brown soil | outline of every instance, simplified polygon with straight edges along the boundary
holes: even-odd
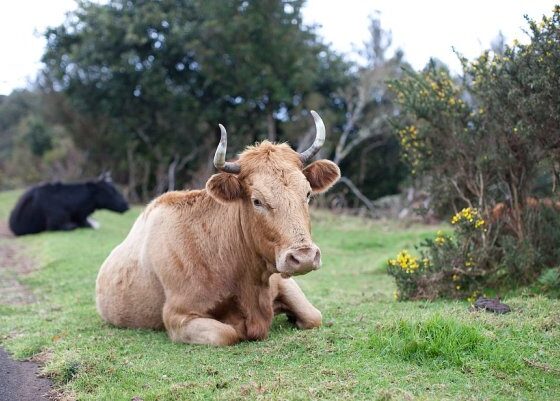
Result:
[[[21,245],[15,243],[14,238],[5,222],[0,221],[0,304],[9,304],[13,305],[33,303],[36,299],[31,292],[25,285],[21,283],[20,278],[34,270],[36,266],[32,259],[26,255],[25,251]]]
[[[52,389],[52,383],[48,378],[39,377],[39,366],[45,363],[46,353],[42,353],[32,361],[14,361],[5,350],[0,347],[0,401],[16,401],[20,400],[31,401],[55,400],[62,399],[61,393]],[[0,220],[0,304],[18,305],[31,303],[35,301],[34,295],[21,281],[21,277],[36,269],[36,265],[21,245],[16,242],[6,223]]]

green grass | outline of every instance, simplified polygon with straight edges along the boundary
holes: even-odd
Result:
[[[47,350],[50,358],[44,368],[67,393],[84,400],[129,400],[138,395],[144,400],[253,399],[304,400],[308,399],[421,400],[557,400],[560,393],[560,302],[537,296],[512,294],[505,299],[515,312],[505,315],[469,312],[467,302],[394,302],[394,283],[384,270],[384,261],[403,247],[411,247],[422,238],[432,235],[438,227],[415,226],[406,229],[394,223],[363,222],[355,218],[335,216],[323,212],[314,214],[314,237],[323,251],[323,269],[297,279],[307,296],[323,313],[325,326],[317,330],[301,331],[294,329],[284,317],[276,317],[267,341],[243,343],[229,348],[215,348],[171,343],[163,332],[118,329],[103,323],[96,313],[94,303],[94,285],[99,266],[113,247],[123,239],[141,209],[137,208],[124,215],[101,212],[94,215],[102,224],[100,231],[80,230],[68,233],[48,233],[10,240],[22,245],[37,262],[39,269],[21,280],[36,293],[39,302],[24,306],[0,305],[0,342],[19,359]],[[0,193],[0,219],[4,219],[18,196],[15,192]]]

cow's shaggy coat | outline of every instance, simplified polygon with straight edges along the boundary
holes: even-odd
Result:
[[[328,160],[317,161],[304,168],[298,154],[285,144],[273,144],[266,141],[248,149],[239,156],[240,171],[239,175],[222,172],[211,177],[203,190],[177,191],[165,194],[154,200],[138,218],[125,241],[115,248],[101,267],[96,289],[98,311],[105,321],[123,327],[166,329],[172,341],[218,345],[234,344],[241,340],[266,339],[274,313],[285,313],[301,328],[312,328],[321,325],[321,313],[309,303],[291,275],[319,268],[320,252],[311,239],[308,200],[310,194],[326,191],[341,176],[338,167]]]

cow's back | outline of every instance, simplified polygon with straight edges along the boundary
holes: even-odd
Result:
[[[45,230],[46,226],[46,218],[37,200],[37,194],[39,190],[39,187],[32,187],[25,192],[19,199],[11,213],[9,219],[9,225],[12,232],[16,235],[23,235],[37,233]]]

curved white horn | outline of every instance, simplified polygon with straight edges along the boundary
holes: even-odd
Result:
[[[300,154],[300,159],[304,164],[310,160],[321,148],[325,142],[326,132],[325,126],[320,116],[315,111],[311,110],[310,112],[313,117],[315,123],[316,131],[316,136],[314,141],[312,145],[306,150]]]
[[[238,163],[230,162],[226,162],[225,159],[227,147],[227,132],[225,128],[222,124],[219,124],[221,134],[221,138],[216,151],[214,158],[214,164],[216,168],[222,171],[234,174],[238,174],[240,171],[240,166]]]

